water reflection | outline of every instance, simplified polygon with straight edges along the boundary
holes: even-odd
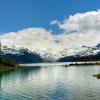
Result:
[[[41,68],[40,66],[35,66],[33,67],[28,67],[22,68],[19,70],[19,74],[20,72],[22,76],[26,77],[30,75],[31,74],[36,74],[34,75],[38,74]]]
[[[100,80],[95,79],[97,78],[92,77],[93,74],[98,73],[100,72],[100,66],[96,66],[78,67],[67,67],[69,68],[62,66],[47,66],[42,67],[36,66],[38,67],[26,67],[16,71],[0,73],[0,100],[96,100],[100,100]]]

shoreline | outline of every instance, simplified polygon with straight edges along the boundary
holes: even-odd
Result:
[[[74,63],[70,63],[72,64],[65,65],[66,67],[75,66],[81,66],[94,65],[100,65],[100,62],[88,62],[90,63],[86,62],[81,62],[83,63],[79,62],[81,63],[76,62]]]
[[[74,66],[82,66],[95,65],[100,65],[100,62],[71,62],[73,63],[62,65],[67,67]],[[15,65],[14,67],[10,66],[0,65],[0,72],[3,71],[15,70],[21,68],[22,67],[24,67],[19,64]],[[23,63],[22,65],[24,65]],[[30,66],[29,64],[28,66]]]
[[[15,67],[8,66],[0,65],[0,72],[13,70],[19,69],[21,67],[19,65],[13,66]]]

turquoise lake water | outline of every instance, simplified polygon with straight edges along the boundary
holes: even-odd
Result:
[[[59,66],[47,66],[37,67],[33,66],[35,67],[27,67],[20,69],[17,71],[12,72],[0,73],[0,100],[100,100],[100,80],[96,79],[93,75],[94,74],[100,73],[100,66],[80,66],[76,67],[76,66],[71,67]]]

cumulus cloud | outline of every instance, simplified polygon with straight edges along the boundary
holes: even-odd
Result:
[[[60,52],[61,51],[64,49],[78,47],[84,45],[92,46],[97,44],[100,43],[100,10],[96,11],[94,11],[83,13],[78,13],[72,16],[72,15],[67,19],[66,19],[62,22],[58,22],[57,20],[51,21],[50,25],[51,24],[58,24],[59,28],[63,29],[64,31],[64,32],[58,35],[53,35],[51,31],[49,31],[44,28],[38,28],[40,27],[34,28],[29,28],[21,30],[17,32],[14,32],[6,33],[1,36],[3,46],[4,45],[10,46],[10,47],[14,45],[18,47],[24,47],[28,48],[32,50],[39,49],[41,50],[42,49],[50,50],[51,49],[54,51]]]
[[[72,16],[72,15],[68,17],[70,18],[66,19],[62,22],[57,22],[57,23],[59,27],[60,28],[64,30],[64,32],[65,33],[62,33],[67,35],[67,40],[70,39],[70,43],[73,42],[75,43],[71,43],[77,45],[75,46],[80,45],[91,45],[89,46],[96,45],[98,43],[100,43],[100,10],[96,10],[98,11],[94,11],[83,13],[78,13]]]
[[[96,11],[94,11],[83,13],[78,13],[72,16],[72,15],[67,19],[65,19],[62,23],[58,24],[60,28],[65,30],[65,31],[69,33],[72,32],[77,32],[81,33],[90,32],[99,32],[100,30],[100,10]]]
[[[57,43],[56,38],[56,36],[52,35],[51,31],[47,31],[46,29],[42,28],[28,28],[17,32],[5,33],[5,34],[1,36],[2,41],[2,45],[6,45],[10,47],[15,46],[19,47],[23,47],[28,48],[32,50],[38,49],[42,50],[41,49],[49,50],[50,49],[56,50],[60,50],[62,47],[60,43]]]

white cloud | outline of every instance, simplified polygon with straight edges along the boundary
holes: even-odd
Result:
[[[50,25],[59,24],[59,21],[55,20],[51,20],[53,21],[50,21]]]
[[[69,18],[64,20],[62,24],[61,22],[59,25],[60,28],[65,30],[65,31],[69,33],[72,32],[76,31],[80,33],[84,33],[87,32],[85,33],[90,32],[99,32],[100,30],[100,10],[96,11],[94,11],[83,13],[78,13],[74,15],[69,17]]]
[[[83,13],[79,13],[69,17],[69,18],[64,20],[63,22],[59,22],[56,20],[52,21],[51,24],[58,24],[60,28],[64,30],[64,32],[58,35],[54,35],[49,31],[43,28],[29,28],[21,30],[17,32],[15,32],[5,33],[5,34],[1,36],[2,40],[2,44],[5,45],[10,46],[10,47],[14,45],[18,47],[26,47],[32,50],[37,49],[47,49],[45,50],[51,49],[58,52],[62,51],[65,48],[71,48],[80,46],[85,45],[91,45],[89,46],[96,45],[98,43],[100,43],[100,11],[98,10],[99,11],[95,11]]]
[[[62,49],[62,48],[61,44],[57,43],[56,42],[56,36],[52,35],[52,33],[43,28],[27,28],[29,29],[25,29],[17,32],[5,33],[5,34],[1,36],[2,41],[2,45],[6,45],[10,47],[12,47],[14,45],[18,47],[24,47],[28,48],[32,50],[37,49],[41,49],[39,50],[43,49],[48,50],[48,49],[52,49],[56,51],[57,49],[57,51],[61,49]]]

